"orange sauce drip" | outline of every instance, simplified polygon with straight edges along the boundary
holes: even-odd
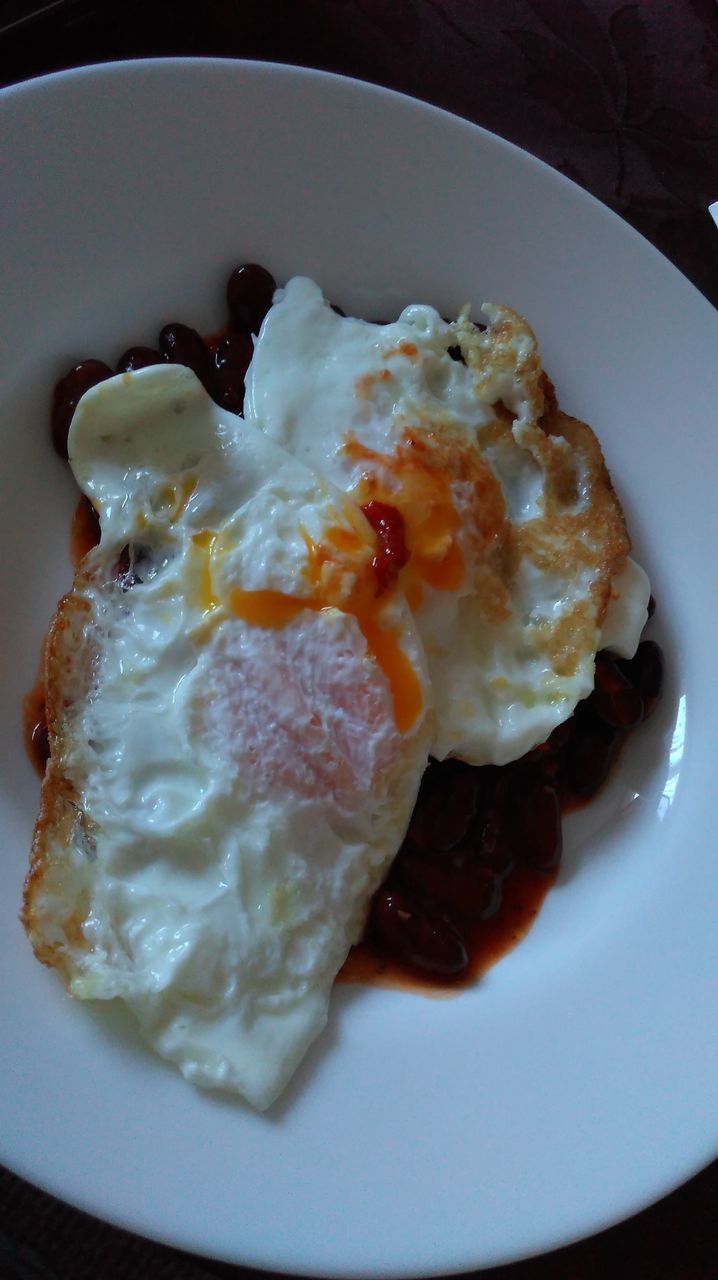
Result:
[[[390,381],[392,376],[389,370],[385,369],[381,369],[374,372],[369,372],[355,379],[354,387],[356,396],[361,402],[369,399],[377,383]]]
[[[397,633],[394,629],[383,629],[378,622],[368,617],[357,616],[359,625],[368,647],[386,677],[392,694],[395,722],[399,733],[405,733],[416,721],[421,711],[423,699],[420,682],[409,659],[399,644]]]
[[[419,354],[417,345],[406,340],[401,340],[396,347],[385,352],[385,358],[389,358],[395,356],[403,356],[410,359],[415,359]]]

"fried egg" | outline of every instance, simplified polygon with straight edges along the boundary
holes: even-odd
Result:
[[[100,515],[102,541],[86,557],[54,620],[47,645],[46,682],[51,749],[25,894],[24,922],[39,959],[58,968],[73,996],[105,1000],[120,997],[133,1011],[148,1042],[195,1084],[236,1090],[258,1109],[272,1104],[326,1020],[331,985],[350,947],[361,935],[369,900],[402,841],[425,765],[432,732],[432,697],[421,641],[402,592],[376,597],[374,569],[375,534],[354,502],[255,428],[216,407],[191,372],[181,366],[158,366],[111,379],[85,394],[73,419],[68,449],[75,478]]]
[[[278,293],[260,331],[247,381],[244,417],[363,506],[372,500],[393,506],[402,516],[409,557],[398,578],[424,644],[435,701],[434,757],[455,756],[474,764],[505,764],[542,742],[592,689],[596,650],[609,644],[625,657],[633,654],[647,617],[648,579],[631,559],[623,517],[595,437],[586,425],[560,412],[541,367],[534,335],[524,320],[506,307],[484,306],[485,327],[473,325],[466,314],[449,324],[430,306],[410,305],[395,323],[379,325],[337,315],[312,281],[297,277]]]

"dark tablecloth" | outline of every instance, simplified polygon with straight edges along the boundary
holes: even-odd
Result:
[[[718,303],[718,233],[706,210],[718,196],[718,11],[715,0],[485,0],[133,0],[59,0],[41,19],[0,34],[0,83],[8,83],[64,67],[128,57],[187,54],[257,58],[323,68],[387,85],[454,111],[525,147],[581,184],[634,225],[668,256],[714,303]],[[89,1219],[0,1169],[0,1275],[30,1280],[189,1280],[257,1274],[179,1254]],[[718,1162],[657,1205],[612,1230],[551,1255],[481,1274],[499,1280],[712,1280],[718,1279]],[[0,28],[15,15],[16,6],[0,3]]]

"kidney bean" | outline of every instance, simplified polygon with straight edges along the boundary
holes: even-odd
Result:
[[[276,286],[273,276],[263,267],[254,263],[249,263],[240,266],[233,271],[228,279],[226,292],[228,309],[233,327],[246,333],[258,334],[263,320],[271,305]]]
[[[477,798],[477,786],[476,771],[467,766],[458,766],[450,761],[427,769],[409,829],[410,840],[419,848],[426,852],[444,852],[456,846],[466,835],[476,810]]]
[[[637,687],[624,673],[618,665],[618,661],[605,652],[600,652],[596,658],[595,686],[591,699],[595,711],[611,726],[621,729],[630,729],[642,720],[644,713],[643,699]]]
[[[522,759],[524,763],[531,765],[539,764],[543,768],[547,760],[558,755],[570,739],[573,729],[573,719],[570,717],[555,728],[550,734],[545,743],[539,745],[526,754]]]
[[[465,837],[461,840],[455,852],[466,855],[468,865],[480,865],[500,877],[506,874],[512,865],[513,857],[507,838],[509,813],[513,802],[514,777],[509,768],[487,767],[471,769],[475,788],[475,803],[474,814]]]
[[[452,913],[476,920],[485,918],[495,910],[500,899],[500,880],[488,867],[479,865],[469,866],[457,865],[445,859],[440,862],[425,859],[417,856],[408,855],[400,859],[399,874],[406,887],[421,896],[450,909]]]
[[[231,368],[244,378],[252,358],[254,347],[251,337],[247,333],[237,332],[230,332],[221,339],[215,351],[215,363],[218,369]]]
[[[241,413],[243,406],[245,390],[245,376],[253,355],[253,344],[250,336],[244,333],[232,332],[225,336],[218,345],[215,354],[216,369],[213,396],[218,404],[234,413]]]
[[[517,809],[512,827],[513,846],[518,857],[536,870],[551,871],[559,864],[562,852],[562,834],[561,811],[559,796],[555,788],[544,783],[537,783],[527,791]]]
[[[211,354],[200,334],[195,329],[180,323],[170,323],[161,330],[158,343],[161,354],[167,362],[186,366],[192,370],[208,392],[212,395],[214,368]]]
[[[145,346],[133,346],[126,350],[118,361],[116,367],[117,373],[131,372],[151,366],[165,363],[163,356],[155,349]]]
[[[50,756],[49,734],[46,720],[43,716],[33,725],[30,736],[31,747],[33,758],[42,773]]]
[[[587,799],[595,793],[606,779],[620,740],[621,736],[616,730],[586,715],[578,725],[571,746],[570,753],[566,753],[566,772],[569,789],[580,799]]]
[[[655,641],[645,640],[640,643],[634,657],[628,660],[621,660],[618,664],[622,673],[636,688],[642,699],[644,719],[651,715],[660,696],[663,680],[664,661],[661,649]]]
[[[243,378],[238,378],[235,372],[230,367],[217,370],[214,378],[212,395],[216,404],[234,414],[241,414],[244,402],[245,387]]]
[[[465,944],[456,926],[443,916],[420,904],[412,895],[395,890],[380,890],[373,900],[370,917],[371,926],[378,939],[403,961],[419,971],[432,976],[457,979],[467,971],[468,956]]]
[[[52,442],[57,453],[65,460],[68,456],[67,442],[70,427],[76,406],[87,390],[113,376],[113,372],[105,362],[89,358],[79,363],[66,373],[54,386],[51,404],[50,418]]]
[[[509,869],[512,859],[506,838],[505,817],[498,807],[491,807],[482,815],[470,837],[477,861],[497,874],[503,874]]]
[[[82,518],[85,525],[87,539],[91,546],[95,546],[99,544],[101,536],[100,516],[96,509],[86,496],[82,494],[83,510]]]
[[[541,389],[544,396],[544,406],[540,421],[541,425],[555,414],[558,406],[558,402],[554,384],[548,375],[543,371],[540,380]]]

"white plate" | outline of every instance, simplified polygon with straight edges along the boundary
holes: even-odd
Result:
[[[4,184],[0,253],[1,419],[2,766],[0,1156],[21,1175],[104,1218],[173,1244],[251,1265],[334,1276],[430,1273],[506,1262],[595,1231],[661,1195],[710,1160],[718,1149],[718,889],[715,831],[716,658],[715,508],[718,321],[708,303],[639,236],[578,188],[511,146],[449,115],[373,87],[295,69],[226,62],[170,61],[91,68],[13,88],[0,97]],[[447,1001],[359,988],[338,991],[330,1027],[281,1105],[263,1118],[226,1099],[195,1093],[169,1068],[145,1052],[122,1015],[72,1003],[33,959],[16,917],[38,787],[20,744],[20,698],[35,676],[40,639],[57,597],[71,582],[66,537],[74,488],[46,441],[47,400],[53,380],[70,361],[90,354],[112,359],[130,342],[150,341],[161,323],[178,317],[207,331],[222,320],[222,284],[232,264],[254,258],[283,277],[310,273],[345,309],[385,315],[411,300],[427,300],[450,312],[465,300],[504,300],[531,318],[564,406],[597,426],[660,605],[657,632],[669,654],[668,690],[662,709],[626,756],[600,807],[574,826],[564,872],[530,936],[473,990]]]

